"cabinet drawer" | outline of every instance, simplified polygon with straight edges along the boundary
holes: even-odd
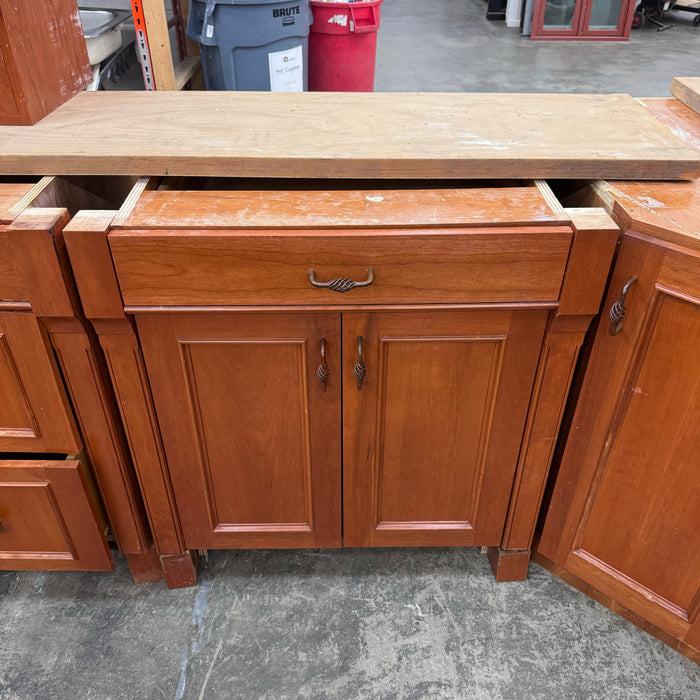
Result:
[[[0,460],[0,570],[31,569],[54,570],[111,570],[113,565],[97,510],[81,463],[77,460]]]
[[[110,244],[124,303],[127,307],[302,304],[373,304],[557,302],[569,251],[572,233],[568,227],[549,226],[488,229],[289,231],[262,232],[224,231],[115,231],[110,234]],[[372,283],[343,292],[311,285],[310,270],[321,283],[345,279],[366,282],[373,270]]]

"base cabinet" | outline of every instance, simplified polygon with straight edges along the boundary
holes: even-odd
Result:
[[[137,316],[138,330],[188,548],[458,545],[499,545],[547,315],[547,311],[434,311],[416,312],[328,313],[147,314]]]
[[[689,647],[700,650],[700,365],[697,353],[700,339],[700,254],[632,234],[625,237],[611,282],[605,313],[614,308],[615,323],[603,316],[596,338],[538,549],[539,553]],[[629,288],[620,306],[621,291]]]

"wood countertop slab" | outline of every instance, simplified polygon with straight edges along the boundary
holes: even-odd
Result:
[[[632,182],[608,182],[608,192],[613,201],[613,215],[620,225],[626,228],[695,250],[700,250],[700,182]],[[675,99],[646,99],[642,102],[649,111],[689,145],[700,153],[700,115]]]
[[[691,179],[700,175],[700,157],[628,95],[403,93],[91,92],[82,92],[33,127],[0,127],[0,174],[175,175],[292,178],[417,178],[421,179],[502,178]]]

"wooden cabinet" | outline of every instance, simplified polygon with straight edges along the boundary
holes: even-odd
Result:
[[[602,317],[538,549],[539,553],[672,637],[700,650],[700,436],[700,366],[696,352],[700,341],[700,253],[630,233],[625,236],[604,307],[606,313],[618,302],[622,290],[629,285],[624,304],[626,312],[619,334],[611,335],[611,320]]]
[[[29,3],[0,0],[0,125],[30,125],[38,121],[90,84],[92,76],[76,0],[53,0],[49,2]]]
[[[537,40],[551,39],[568,40],[628,40],[636,2],[628,0],[537,0],[534,7],[531,38]]]
[[[189,191],[168,182],[141,182],[116,218],[109,212],[77,214],[64,233],[85,311],[101,338],[161,552],[191,577],[190,550],[213,547],[290,547],[488,545],[499,580],[523,578],[553,443],[580,344],[599,301],[618,230],[607,215],[566,214],[547,193],[534,186],[434,190],[236,191],[235,182],[217,181],[218,190]]]
[[[46,178],[40,182],[0,183],[0,403],[0,568],[111,570],[112,564],[106,538],[107,530],[127,557],[137,580],[150,580],[163,575],[157,554],[151,545],[151,535],[98,341],[81,313],[61,235],[69,216],[65,208],[36,206],[46,204],[86,202],[92,199],[74,182]],[[83,463],[65,458],[69,454],[82,454]]]

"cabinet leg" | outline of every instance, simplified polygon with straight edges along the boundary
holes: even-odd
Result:
[[[487,553],[496,581],[498,582],[521,581],[527,578],[528,567],[530,559],[530,549],[522,550],[504,550],[499,547],[487,547]]]
[[[164,579],[164,574],[159,555],[155,550],[151,550],[145,553],[133,554],[125,554],[126,559],[136,584],[151,582]]]
[[[171,589],[182,588],[196,585],[197,581],[197,556],[195,550],[190,550],[182,554],[172,555],[161,555],[160,560],[167,586]]]

